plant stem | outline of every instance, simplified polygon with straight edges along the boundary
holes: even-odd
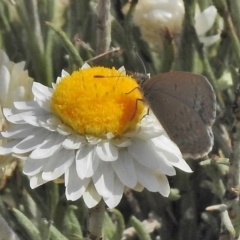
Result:
[[[88,237],[92,240],[100,240],[102,235],[102,231],[104,216],[105,208],[105,204],[103,200],[101,200],[96,206],[90,209],[89,208],[88,225]]]
[[[111,2],[110,0],[99,0],[98,5],[97,25],[97,54],[100,54],[108,51],[110,47],[111,37],[111,16],[110,12]]]

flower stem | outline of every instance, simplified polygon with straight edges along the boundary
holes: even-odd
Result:
[[[231,38],[234,50],[235,55],[238,62],[239,65],[240,59],[240,44],[239,40],[235,31],[235,27],[234,27],[230,13],[228,9],[226,1],[222,0],[213,0],[213,2],[215,5],[220,15],[224,20],[226,26],[229,33],[230,38]]]
[[[103,200],[101,200],[96,206],[90,209],[89,208],[88,223],[88,235],[89,239],[93,240],[97,240],[101,239],[102,233],[102,229],[104,217],[105,208],[105,204]]]
[[[44,50],[44,46],[42,33],[41,29],[39,16],[38,12],[38,8],[37,1],[35,0],[25,0],[25,5],[26,9],[29,14],[28,16],[33,27],[34,35],[37,36],[36,41],[37,44],[41,52],[45,51]]]
[[[190,32],[192,27],[194,27],[194,20],[195,4],[196,0],[186,0],[184,1],[185,13],[185,18],[183,24],[183,30],[182,34],[181,45],[179,53],[180,65],[181,70],[186,71],[190,71],[190,72],[194,70],[194,59],[195,61],[194,51],[195,51],[192,39]]]
[[[108,51],[110,46],[111,38],[111,16],[110,12],[111,2],[110,0],[99,0],[98,4],[97,29],[97,54],[100,54]]]

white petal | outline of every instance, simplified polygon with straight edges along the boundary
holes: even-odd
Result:
[[[61,72],[61,77],[63,78],[70,75],[68,72],[63,69]]]
[[[158,170],[162,173],[167,175],[170,176],[176,175],[176,172],[172,165],[172,163],[168,161],[168,160],[164,155],[162,152],[157,152],[157,153],[159,156],[159,166]]]
[[[36,148],[46,139],[49,134],[49,132],[45,131],[42,130],[44,129],[36,128],[36,130],[32,132],[32,134],[27,137],[17,144],[12,150],[14,153],[21,154],[32,151],[32,150]]]
[[[199,37],[200,42],[203,43],[205,47],[209,47],[210,46],[216,42],[220,40],[221,36],[220,38],[220,34],[216,34],[218,35],[208,36],[204,37],[204,36]]]
[[[186,172],[190,172],[189,173],[193,172],[189,166],[184,159],[180,158],[179,159],[179,160],[176,164],[175,162],[171,164],[174,166]]]
[[[63,69],[61,72],[61,77],[57,77],[56,84],[54,83],[52,83],[53,88],[55,89],[56,85],[61,82],[61,80],[67,76],[71,75],[66,71]]]
[[[47,119],[47,123],[53,125],[63,125],[61,119],[53,115],[51,116]]]
[[[48,112],[51,112],[51,103],[49,99],[42,100],[36,99],[37,102],[39,106],[43,109]]]
[[[45,183],[49,181],[47,181],[42,179],[41,173],[38,173],[38,174],[30,178],[30,187],[33,189],[39,186],[44,184]]]
[[[200,36],[205,34],[213,25],[216,17],[217,11],[215,7],[216,6],[211,6],[206,9],[200,14],[195,18],[195,26],[197,34],[198,35]]]
[[[43,168],[43,167],[47,162],[49,158],[37,159],[33,159],[30,157],[28,157],[25,162],[24,164],[23,171],[24,174],[29,176],[33,176],[39,173]]]
[[[121,66],[118,70],[118,72],[122,73],[126,75],[126,70],[124,66]]]
[[[61,135],[65,135],[66,136],[74,132],[73,131],[70,127],[69,127],[64,124],[60,123],[62,124],[58,124],[57,129],[57,130]]]
[[[176,144],[172,142],[169,138],[163,135],[160,136],[155,138],[154,138],[150,141],[152,141],[154,145],[156,150],[158,149],[160,151],[167,152],[171,152],[169,153],[174,154],[180,157],[182,155],[179,149]],[[173,158],[171,161],[172,163],[174,160]],[[175,160],[175,162],[179,161],[177,160]]]
[[[87,177],[92,177],[92,176],[98,167],[99,161],[100,160],[94,150],[94,146],[90,145],[86,145],[81,148],[81,150],[80,148],[76,154],[76,161],[77,171],[79,178],[83,179]]]
[[[24,115],[23,118],[23,119],[30,124],[33,122],[35,122],[34,125],[37,124],[37,125],[46,129],[50,131],[56,131],[57,125],[51,124],[48,123],[49,119],[53,116],[51,113],[43,112],[45,113],[40,115],[36,114],[35,116],[31,116],[29,119],[29,116],[25,117]],[[54,130],[50,129],[53,128]]]
[[[169,183],[167,178],[164,174],[158,173],[156,175],[159,185],[159,193],[163,195],[164,197],[168,197],[170,193],[170,188]]]
[[[115,208],[119,203],[121,201],[124,189],[124,186],[123,185],[119,180],[115,174],[114,183],[114,188],[112,194],[109,198],[104,198],[105,203],[107,204],[109,208]]]
[[[20,138],[24,138],[30,135],[36,128],[33,127],[28,125],[29,124],[22,124],[20,125],[15,125],[12,127],[11,127],[4,132],[1,133],[3,137],[8,138],[12,138],[16,139]]]
[[[168,161],[171,162],[171,165],[175,165],[172,163],[177,163],[182,159],[184,158],[181,156],[176,155],[170,152],[165,152],[167,151],[162,150],[162,152]]]
[[[107,198],[111,196],[113,191],[114,185],[114,176],[115,174],[112,168],[111,163],[107,163],[102,161],[100,161],[97,169],[94,174],[92,178],[97,191],[100,195]]]
[[[14,107],[19,110],[23,110],[27,111],[29,110],[33,110],[37,108],[39,108],[39,106],[37,102],[35,101],[15,101],[14,103]]]
[[[138,139],[139,138],[147,140],[157,137],[158,137],[164,132],[154,131],[154,130],[152,126],[150,127],[148,127],[144,129],[145,128],[141,128],[141,130],[138,135]]]
[[[65,173],[66,171],[72,163],[74,161],[75,157],[74,151],[70,150],[61,149],[61,150],[57,152],[49,158],[48,162],[46,164],[43,169],[42,176],[43,179],[46,180],[52,180],[56,179]]]
[[[29,116],[39,116],[46,115],[46,111],[45,111],[41,108],[39,106],[32,110],[25,111],[14,109],[9,109],[7,108],[3,109],[4,116],[6,117],[8,121],[16,124],[20,124],[24,123],[24,117]]]
[[[83,193],[83,197],[84,201],[88,208],[91,208],[97,205],[100,201],[102,197],[98,194],[94,186],[94,184],[90,183],[88,186],[87,190]]]
[[[80,179],[76,171],[76,165],[74,161],[72,164],[66,172],[65,175],[66,196],[66,197],[69,201],[70,200],[74,201],[80,198],[86,190],[91,178]]]
[[[137,184],[134,188],[132,188],[134,191],[141,192],[144,190],[144,186],[142,184],[138,183]]]
[[[81,148],[81,147],[85,142],[86,144],[86,139],[82,136],[75,134],[70,134],[72,135],[68,135],[64,141],[63,140],[62,146],[67,149],[77,149]]]
[[[57,130],[57,125],[53,124],[47,122],[48,120],[48,118],[46,122],[46,119],[45,118],[42,122],[42,120],[38,120],[38,122],[40,125],[42,127],[48,130],[49,131],[56,132]]]
[[[103,142],[98,143],[96,147],[96,151],[100,159],[102,159],[104,161],[115,161],[118,157],[118,151],[117,147],[113,145],[110,141],[105,142],[101,141]]]
[[[158,192],[160,189],[160,187],[157,179],[155,175],[154,176],[154,172],[147,168],[136,162],[134,162],[135,167],[136,171],[137,178],[139,183],[144,186],[147,190],[154,192]]]
[[[92,67],[87,63],[86,62],[82,65],[81,69],[87,69]]]
[[[138,161],[138,162],[147,167],[154,169],[158,169],[159,167],[159,157],[155,150],[154,150],[151,142],[149,141],[145,141],[136,138],[132,140],[133,142],[133,144],[129,146],[128,147],[128,151],[132,157]]]
[[[0,147],[0,155],[7,155],[11,153],[14,146],[18,144],[19,142],[19,140],[12,140],[14,141],[10,141],[6,143],[5,143],[1,146]]]
[[[36,104],[34,108],[32,109],[27,109],[26,111],[24,110],[18,111],[22,114],[21,115],[25,116],[24,115],[39,116],[51,115],[47,112],[42,108],[40,108],[42,107],[38,105],[40,104]]]
[[[7,101],[7,97],[10,81],[10,74],[8,68],[4,66],[0,66],[0,80],[1,78],[0,83],[0,101],[2,106],[6,106],[5,102]]]
[[[61,145],[64,139],[64,137],[57,133],[51,133],[47,135],[47,136],[43,142],[43,143],[38,146],[31,154],[31,158],[36,158],[34,159],[50,157],[51,156],[58,150],[62,147]]]
[[[40,127],[41,126],[38,121],[39,121],[39,116],[29,116],[23,115],[22,118],[24,121],[30,125],[37,127]]]
[[[18,110],[6,108],[4,108],[3,111],[3,113],[7,120],[11,123],[20,124],[25,123],[24,120],[23,120],[21,115]]]
[[[132,158],[125,149],[121,149],[120,151],[119,149],[119,157],[116,161],[112,162],[112,166],[118,177],[122,183],[126,186],[130,188],[133,188],[137,183],[137,179],[135,170]]]
[[[35,97],[39,100],[46,101],[44,100],[50,99],[52,95],[53,89],[49,88],[45,86],[40,83],[36,82],[33,83],[32,91]]]
[[[112,140],[113,144],[118,147],[123,148],[128,146],[132,144],[131,140],[128,138],[123,137],[121,138],[117,138]]]

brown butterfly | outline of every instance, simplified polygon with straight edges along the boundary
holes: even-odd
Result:
[[[148,79],[134,76],[136,79],[144,96],[144,99],[163,127],[172,141],[176,143],[184,157],[199,158],[204,156],[210,152],[213,146],[213,139],[212,126],[215,120],[216,114],[216,97],[213,89],[210,83],[204,76],[187,72],[169,72],[160,74]]]

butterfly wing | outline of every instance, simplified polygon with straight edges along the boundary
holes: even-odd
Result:
[[[216,116],[216,98],[212,87],[205,77],[195,74],[184,72],[171,72],[157,75],[145,82],[142,86],[142,91],[147,102],[155,115],[158,119],[169,136],[178,146],[182,153],[186,157],[198,158],[207,154],[212,149],[213,143],[213,136],[211,128]]]

